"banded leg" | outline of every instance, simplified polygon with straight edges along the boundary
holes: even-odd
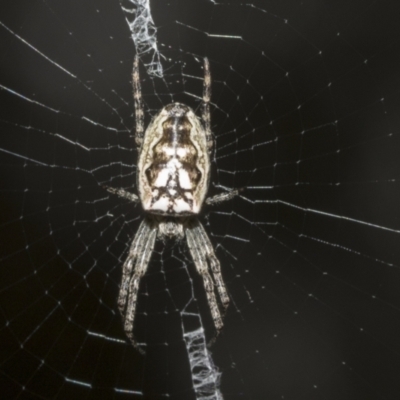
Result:
[[[118,300],[118,304],[119,310],[124,320],[124,330],[127,336],[135,347],[137,346],[133,333],[133,326],[140,280],[145,273],[147,269],[154,246],[157,233],[157,228],[154,227],[150,218],[145,218],[141,224],[137,232],[130,248],[128,256],[123,266],[122,278]]]
[[[134,102],[135,112],[135,122],[136,126],[135,135],[135,142],[139,149],[143,141],[144,131],[144,114],[142,98],[140,79],[139,70],[139,57],[136,55],[134,60],[132,77],[133,91]]]
[[[202,277],[211,313],[214,323],[218,335],[223,326],[222,318],[218,306],[214,290],[214,285],[216,285],[224,310],[228,307],[229,301],[222,278],[219,262],[214,253],[210,242],[202,226],[199,221],[195,220],[192,225],[186,229],[186,235],[188,246],[197,270]],[[214,278],[214,282],[212,279],[208,271],[207,259],[209,261]]]
[[[208,59],[204,57],[204,70],[203,93],[202,115],[202,119],[206,133],[206,139],[209,150],[213,147],[213,139],[211,131],[210,103],[211,97],[211,78],[210,67]]]
[[[223,280],[219,261],[215,254],[212,244],[202,224],[197,220],[198,225],[195,229],[195,233],[201,246],[203,252],[203,256],[207,259],[210,264],[211,269],[213,276],[220,298],[223,307],[225,312],[229,304],[229,298],[227,294],[226,288]]]
[[[244,189],[233,189],[226,192],[215,195],[206,199],[205,202],[208,205],[213,205],[218,204],[222,202],[230,200],[237,196]]]
[[[127,191],[121,188],[116,188],[105,186],[103,186],[107,191],[120,197],[131,201],[135,203],[139,202],[139,200],[138,196]]]

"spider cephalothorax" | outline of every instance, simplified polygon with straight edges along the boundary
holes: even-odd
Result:
[[[122,189],[107,187],[108,191],[133,202],[140,202],[146,214],[133,240],[126,260],[124,264],[118,302],[119,309],[123,317],[125,332],[135,346],[136,344],[133,334],[133,325],[140,280],[146,271],[154,246],[156,238],[166,239],[171,238],[182,239],[186,237],[187,243],[196,268],[202,277],[211,313],[217,333],[221,330],[223,324],[214,289],[216,287],[223,310],[227,308],[229,300],[222,277],[219,262],[214,252],[213,247],[203,227],[197,217],[204,203],[211,205],[231,199],[238,194],[239,190],[233,190],[205,199],[208,190],[210,174],[210,155],[213,143],[210,127],[210,113],[209,106],[211,90],[211,79],[208,60],[204,58],[204,85],[202,115],[200,120],[191,108],[181,103],[172,103],[163,108],[152,120],[145,132],[139,73],[139,60],[136,56],[133,69],[133,83],[135,106],[136,127],[135,138],[139,153],[137,169],[137,182],[139,197]]]

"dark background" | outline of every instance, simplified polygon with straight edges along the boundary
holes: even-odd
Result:
[[[209,57],[213,82],[212,124],[217,143],[210,194],[217,193],[222,187],[248,187],[241,197],[212,209],[205,208],[201,218],[216,249],[231,300],[223,333],[209,350],[221,375],[221,391],[226,399],[397,399],[400,391],[400,304],[399,205],[400,50],[399,5],[394,1],[249,1],[151,1],[165,75],[163,79],[151,77],[140,67],[147,120],[170,101],[181,101],[198,110],[202,88],[202,57]],[[141,283],[135,333],[147,351],[143,357],[126,341],[116,304],[122,264],[142,216],[139,208],[103,191],[102,184],[134,190],[136,154],[131,131],[134,125],[131,73],[135,50],[119,1],[16,0],[0,3],[1,166],[0,375],[2,399],[101,399],[146,398],[195,399],[183,334],[183,310],[198,314],[209,340],[214,334],[203,287],[184,243],[158,243],[147,273]]]

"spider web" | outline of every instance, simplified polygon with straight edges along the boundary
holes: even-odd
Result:
[[[1,264],[0,297],[2,354],[0,374],[3,399],[129,399],[397,399],[399,391],[400,348],[399,245],[400,234],[399,195],[399,35],[397,2],[386,1],[193,1],[94,1],[18,0],[0,6],[1,56],[0,94],[1,98]],[[135,191],[135,151],[132,128],[134,124],[131,75],[135,46],[141,55],[141,80],[147,125],[158,109],[175,100],[200,110],[202,89],[202,58],[209,57],[213,82],[211,116],[217,144],[212,173],[211,196],[227,188],[246,188],[240,197],[215,207],[205,207],[200,218],[214,245],[231,301],[223,332],[209,348],[214,332],[204,289],[184,243],[158,241],[139,293],[134,332],[146,354],[140,355],[126,339],[116,304],[123,262],[143,215],[139,207],[104,191],[103,184]]]

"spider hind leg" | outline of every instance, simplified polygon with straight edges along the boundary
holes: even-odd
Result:
[[[144,114],[142,96],[140,80],[139,69],[139,58],[137,54],[134,59],[132,77],[133,92],[135,111],[136,128],[135,137],[135,141],[136,145],[140,148],[142,144],[143,140],[144,132]]]
[[[107,186],[103,186],[107,191],[118,196],[119,197],[124,198],[131,201],[138,204],[139,200],[138,196],[127,191],[121,188],[115,188]]]
[[[209,150],[212,148],[214,143],[211,131],[211,120],[210,111],[211,89],[211,75],[209,61],[207,58],[204,58],[204,67],[203,65],[204,71],[203,90],[202,113],[202,119],[204,126],[206,135],[206,139]]]
[[[208,205],[216,205],[223,202],[228,201],[239,195],[239,193],[243,191],[244,189],[242,188],[240,189],[232,189],[228,191],[209,197],[204,202]]]

